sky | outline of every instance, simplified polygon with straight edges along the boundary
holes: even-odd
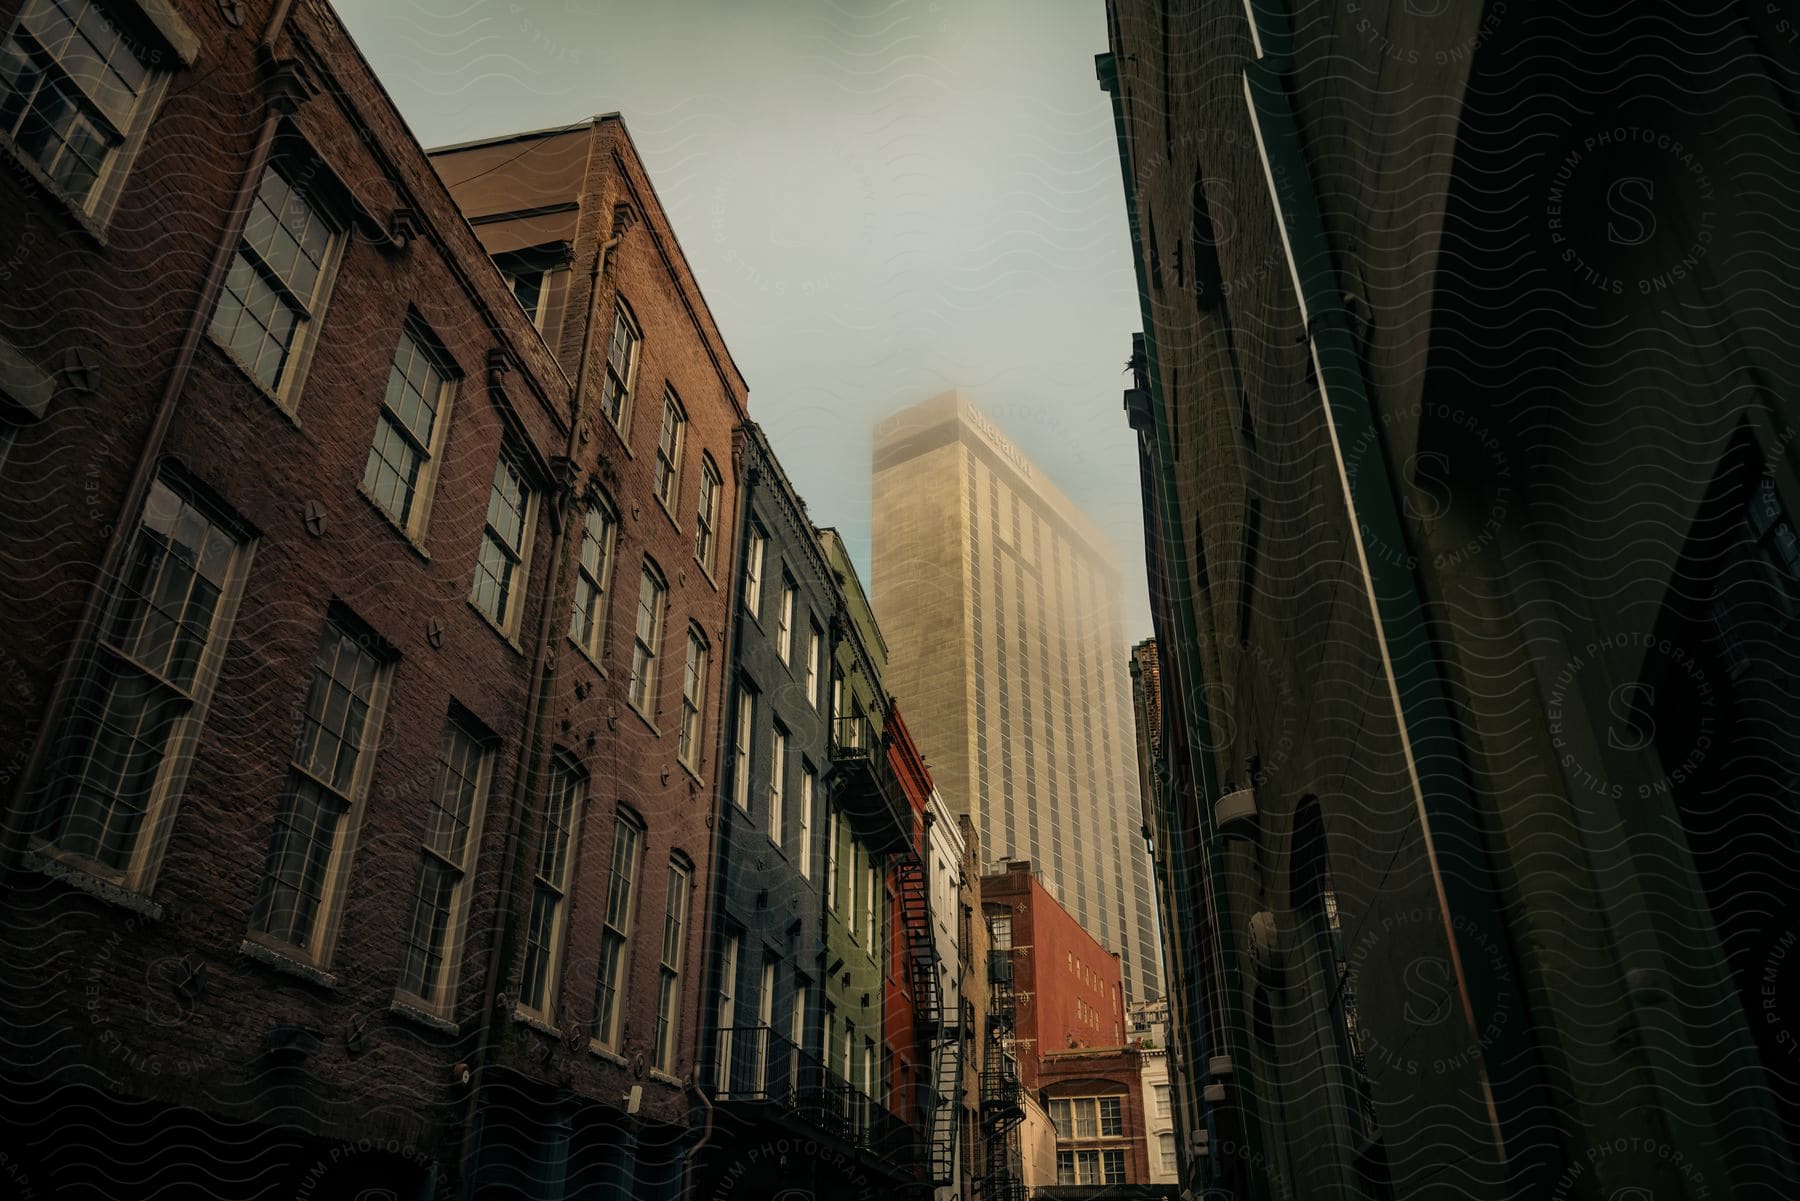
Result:
[[[335,0],[337,9],[420,140],[428,146],[569,123],[600,112],[621,112],[727,343],[750,386],[750,405],[818,524],[838,527],[867,581],[870,543],[870,432],[883,415],[959,386],[1117,543],[1123,568],[1125,633],[1134,641],[1150,633],[1135,447],[1120,404],[1131,335],[1140,325],[1110,105],[1096,83],[1093,56],[1106,49],[1104,0]]]

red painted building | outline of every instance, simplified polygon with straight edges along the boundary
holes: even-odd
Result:
[[[1174,1189],[1151,1184],[1138,1050],[1128,1045],[1120,959],[1087,933],[1036,878],[1029,861],[1013,861],[1005,871],[982,877],[980,895],[994,956],[1010,962],[1014,1046],[1020,1079],[1044,1107],[1054,1124],[1054,1160],[1044,1165],[1027,1161],[1024,1182],[1036,1196],[1074,1200],[1091,1196],[1114,1198],[1171,1196]]]
[[[1123,1046],[1126,1032],[1120,956],[1105,949],[1063,908],[1036,877],[1029,861],[1012,861],[1006,871],[983,877],[981,896],[993,930],[996,916],[1010,924],[1016,1005],[1015,1033],[1025,1086],[1036,1087],[1034,1075],[1036,1058],[1064,1050]]]

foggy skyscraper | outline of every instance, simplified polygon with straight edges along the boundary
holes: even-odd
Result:
[[[1121,954],[1126,989],[1135,1000],[1160,994],[1160,950],[1141,815],[1118,562],[1109,540],[958,390],[910,407],[882,421],[875,432],[872,598],[891,651],[886,683],[907,710],[909,724],[947,798],[972,812],[988,859],[1030,858],[1047,886],[1091,933]]]

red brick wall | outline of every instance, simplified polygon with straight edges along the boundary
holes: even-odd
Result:
[[[294,120],[342,185],[383,220],[401,203],[419,210],[424,234],[403,251],[380,247],[362,226],[350,233],[293,418],[281,410],[212,342],[202,336],[163,453],[255,531],[253,558],[212,701],[149,901],[161,917],[102,902],[38,871],[13,869],[0,927],[13,1028],[31,1028],[63,1080],[94,1079],[121,1093],[254,1116],[266,1103],[262,1039],[279,1022],[318,1031],[321,1048],[290,1077],[304,1080],[314,1129],[338,1137],[378,1137],[421,1148],[459,1116],[463,1091],[450,1072],[471,1050],[528,684],[529,655],[501,639],[466,602],[503,422],[546,461],[564,444],[557,373],[548,354],[483,258],[410,136],[325,9],[300,5],[291,24],[320,50],[330,88],[306,102]],[[54,404],[49,419],[23,433],[0,474],[0,512],[9,529],[0,577],[0,617],[17,679],[4,689],[5,744],[33,736],[111,523],[134,526],[138,514],[121,508],[125,482],[144,439],[265,106],[252,46],[270,5],[251,5],[243,31],[225,31],[215,5],[189,0],[175,6],[204,41],[199,63],[175,76],[101,244],[16,167],[0,173],[0,224],[39,239],[0,291],[0,327],[42,365],[78,349],[100,369],[96,393]],[[356,842],[327,986],[301,981],[240,953],[294,744],[314,653],[332,601],[343,603],[398,651]],[[457,1005],[462,1034],[427,1028],[390,1013],[440,733],[452,699],[475,714],[500,739],[472,895]],[[422,554],[358,490],[392,351],[409,310],[426,320],[461,374]],[[528,643],[547,590],[550,522],[539,520],[520,627]],[[508,346],[517,365],[496,397],[486,389],[487,354]],[[190,995],[175,986],[187,967],[203,968],[204,987]],[[325,514],[316,536],[302,520],[310,501]]]
[[[609,330],[613,287],[627,294],[646,332],[633,423],[624,441],[601,419],[577,442],[576,473],[603,477],[623,516],[608,614],[606,671],[589,664],[565,640],[570,583],[550,554],[555,524],[547,471],[517,638],[505,640],[467,602],[495,458],[506,429],[546,468],[567,448],[570,381],[492,268],[427,160],[325,4],[298,3],[277,55],[303,54],[320,88],[293,120],[369,216],[351,229],[294,417],[289,417],[203,335],[164,452],[255,531],[254,558],[162,867],[148,896],[121,906],[9,861],[0,914],[0,962],[8,1027],[31,1030],[29,1065],[126,1094],[256,1117],[269,1105],[262,1040],[277,1023],[317,1030],[320,1048],[285,1078],[304,1083],[290,1116],[326,1136],[384,1138],[433,1152],[469,1095],[450,1069],[473,1058],[483,1022],[497,1022],[493,1061],[614,1106],[633,1082],[646,1084],[645,1117],[675,1119],[687,1112],[680,1087],[639,1070],[652,1039],[667,862],[676,850],[694,862],[678,1076],[691,1066],[723,667],[731,539],[710,581],[694,562],[692,541],[701,449],[710,450],[726,482],[718,530],[736,526],[731,441],[746,395],[621,125],[603,126],[576,259],[585,266],[623,201],[639,219],[611,259],[599,321]],[[99,371],[94,394],[59,396],[47,420],[21,432],[0,470],[0,786],[12,791],[112,525],[136,523],[121,501],[265,108],[254,44],[273,3],[250,3],[238,29],[208,0],[173,0],[203,43],[199,62],[176,73],[102,241],[9,159],[0,159],[0,330],[47,371],[77,350]],[[335,599],[390,642],[398,653],[326,985],[285,974],[240,953],[327,608]],[[535,643],[545,603],[552,607],[550,743],[577,756],[592,777],[578,841],[559,1025],[590,1019],[615,809],[629,805],[647,825],[621,1065],[482,1010],[485,967],[496,936],[513,929],[499,991],[515,990],[529,867],[499,896],[514,809]],[[441,727],[452,700],[472,712],[498,737],[451,1031],[391,1013]],[[358,491],[392,351],[409,311],[428,323],[461,373],[422,552]],[[639,564],[647,554],[661,566],[671,587],[654,729],[625,703]],[[701,777],[689,777],[675,752],[688,624],[703,628],[713,651]],[[649,487],[664,380],[682,395],[690,424],[675,521],[663,514]],[[419,211],[421,233],[404,250],[381,245],[373,230],[401,205]],[[503,348],[513,368],[489,391],[488,354]],[[521,836],[533,846],[540,798],[530,795]],[[184,992],[175,982],[198,966],[205,988]],[[309,502],[325,514],[316,536],[303,520]],[[0,28],[10,28],[18,0],[0,0]],[[571,373],[578,337],[558,344]],[[9,1077],[25,1052],[6,1042]]]
[[[503,1061],[536,1076],[543,1054],[557,1055],[555,1077],[612,1104],[634,1084],[644,1084],[643,1114],[672,1121],[685,1115],[688,1105],[677,1082],[690,1071],[701,995],[705,892],[712,852],[709,822],[720,764],[721,687],[728,674],[727,598],[733,579],[737,498],[731,436],[744,413],[745,387],[723,350],[623,126],[615,119],[596,124],[572,272],[570,322],[580,323],[589,307],[588,267],[600,241],[612,235],[615,205],[630,205],[635,223],[608,257],[591,357],[590,397],[598,405],[605,350],[618,299],[623,296],[644,332],[628,425],[623,435],[596,408],[590,411],[575,465],[595,480],[621,513],[604,649],[597,665],[558,632],[552,727],[556,745],[577,755],[591,775],[556,1021],[558,1027],[587,1023],[592,1012],[617,813],[626,811],[646,827],[621,1042],[623,1064],[582,1049],[570,1054],[545,1033],[518,1024],[508,1028]],[[668,862],[677,854],[694,865],[683,984],[681,1047],[673,1080],[651,1075]],[[639,579],[646,558],[658,567],[669,588],[655,721],[648,723],[628,701]],[[683,664],[689,627],[698,627],[712,650],[700,772],[692,774],[676,755]],[[652,481],[665,385],[678,394],[687,416],[681,474],[671,515],[653,495]],[[694,533],[702,453],[710,454],[725,480],[718,528],[721,544],[712,579],[695,562]],[[564,368],[573,377],[579,358],[580,336],[561,338]],[[524,879],[515,900],[522,913],[529,909],[530,880]],[[508,964],[515,976],[524,958],[522,940]]]
[[[1018,1037],[1030,1039],[1038,1055],[1078,1047],[1117,1047],[1125,1040],[1124,1006],[1119,959],[1088,934],[1031,874],[1029,861],[1010,864],[1008,871],[982,878],[983,903],[1003,902],[1011,907]],[[1021,1062],[1029,1085],[1029,1064]]]
[[[1134,1048],[1100,1052],[1067,1052],[1042,1056],[1038,1071],[1038,1086],[1046,1103],[1059,1097],[1119,1097],[1121,1101],[1123,1139],[1074,1140],[1058,1146],[1098,1149],[1125,1149],[1127,1183],[1150,1182],[1146,1119],[1138,1053]]]

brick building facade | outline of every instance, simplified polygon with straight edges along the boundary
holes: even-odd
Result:
[[[1014,860],[1005,865],[1007,870],[982,877],[981,900],[990,917],[1002,916],[1011,923],[1013,978],[1016,1001],[1015,1037],[1026,1087],[1036,1088],[1035,1065],[1045,1056],[1068,1049],[1123,1046],[1126,1040],[1125,1007],[1119,955],[1104,948],[1050,894],[1036,876],[1030,861]]]
[[[1023,1185],[1043,1197],[1161,1197],[1173,1194],[1173,1187],[1152,1185],[1139,1049],[1129,1044],[1120,956],[1106,951],[1042,885],[1029,861],[1011,861],[1004,871],[981,877],[980,897],[995,957],[1006,977],[1010,1006],[1005,1036],[1028,1101],[1016,1151]],[[1046,1135],[1032,1119],[1040,1107],[1051,1123]]]
[[[732,442],[746,394],[619,120],[603,118],[573,128],[579,169],[552,179],[554,220],[515,238],[518,200],[457,182],[478,147],[427,158],[329,8],[312,0],[223,7],[192,0],[0,5],[7,51],[36,65],[0,78],[0,224],[7,286],[0,294],[0,506],[9,529],[0,579],[7,804],[0,1077],[17,1124],[15,1183],[141,1192],[151,1178],[244,1195],[331,1195],[380,1186],[400,1195],[671,1196],[681,1187],[702,976],[700,882],[710,867],[722,673],[736,499]]]

